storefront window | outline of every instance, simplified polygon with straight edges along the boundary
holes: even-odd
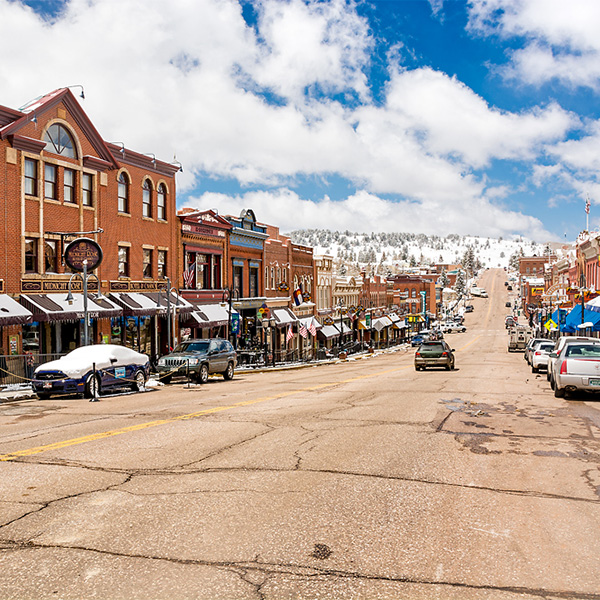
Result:
[[[122,335],[123,317],[116,317],[111,319],[111,343],[116,344],[120,344],[122,340]]]
[[[150,356],[151,354],[152,343],[151,336],[152,331],[151,324],[151,317],[147,316],[142,316],[144,317],[139,317],[139,323],[140,345],[138,351],[146,354]]]

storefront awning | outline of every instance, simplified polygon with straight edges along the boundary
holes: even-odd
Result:
[[[317,333],[318,339],[330,339],[335,338],[340,336],[340,333],[338,329],[332,325],[324,325]]]
[[[323,327],[316,318],[311,316],[311,317],[300,318],[299,317],[298,322],[300,325],[304,325],[307,329],[308,330],[311,325],[315,325],[314,326],[317,331],[321,329]]]
[[[388,317],[384,316],[374,319],[373,324],[373,328],[379,332],[380,331],[385,328],[392,326],[392,322]]]
[[[342,323],[342,334],[352,333],[352,329],[348,327],[345,323]],[[334,326],[339,333],[340,330],[340,323],[335,321],[333,326]]]
[[[32,321],[32,313],[26,308],[8,295],[4,294],[0,294],[0,326],[4,326],[21,324],[25,324]]]
[[[73,299],[70,304],[67,300],[67,294],[63,292],[58,294],[41,294],[21,295],[20,301],[33,315],[33,320],[40,321],[76,321],[84,318],[84,295],[80,293],[72,293]],[[87,312],[89,317],[99,319],[116,317],[122,315],[122,308],[104,296],[98,298],[90,293],[87,303]]]
[[[276,320],[276,326],[279,328],[283,328],[290,324],[296,323],[298,320],[296,316],[287,308],[275,308],[271,311]]]
[[[114,292],[110,295],[118,305],[122,307],[123,313],[128,316],[154,316],[158,314],[163,315],[167,313],[167,297],[165,292]],[[194,307],[186,300],[174,293],[170,293],[171,310],[181,314],[185,314],[193,311]]]
[[[229,306],[218,303],[213,304],[194,305],[195,310],[189,315],[194,321],[194,327],[206,328],[224,326],[228,325],[229,321]],[[238,314],[236,310],[232,308],[231,310],[231,314]]]

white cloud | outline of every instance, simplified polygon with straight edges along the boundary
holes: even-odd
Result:
[[[488,200],[479,198],[464,198],[459,205],[428,200],[422,201],[390,201],[362,190],[342,201],[332,201],[328,196],[316,202],[303,199],[287,188],[269,191],[254,191],[239,195],[207,193],[186,202],[186,206],[201,210],[218,208],[221,214],[239,215],[243,209],[251,207],[260,222],[275,224],[284,232],[306,228],[324,228],[362,232],[403,231],[413,231],[429,234],[450,233],[467,234],[476,230],[479,235],[496,237],[516,233],[532,239],[552,239],[552,234],[545,230],[540,220],[514,211],[509,211],[493,206]]]
[[[514,230],[541,238],[541,222],[493,204],[501,195],[492,189],[486,196],[486,180],[478,171],[498,159],[521,160],[535,158],[543,145],[561,141],[575,119],[555,104],[519,113],[496,110],[461,82],[429,68],[391,72],[385,98],[377,104],[371,100],[366,75],[373,42],[367,24],[350,1],[308,2],[301,0],[260,0],[253,4],[259,19],[254,29],[246,24],[239,3],[233,0],[94,0],[70,0],[63,14],[50,23],[16,2],[0,0],[0,21],[4,25],[0,69],[1,103],[16,107],[45,92],[70,84],[83,84],[87,95],[82,106],[105,139],[122,142],[140,152],[152,152],[167,162],[175,153],[186,169],[178,185],[191,193],[205,178],[236,178],[243,185],[291,186],[295,177],[339,175],[363,189],[343,202],[301,200],[291,192],[269,191],[231,199],[211,194],[201,195],[202,201],[247,208],[250,201],[258,203],[277,225],[294,214],[292,227],[334,226],[341,221],[352,230],[357,221],[371,226],[436,233],[467,232],[507,234]],[[398,194],[399,202],[384,200],[376,194]],[[346,105],[336,100],[341,94],[354,99]],[[442,1],[432,0],[432,9],[442,8]],[[50,68],[37,69],[41,57]],[[276,198],[278,210],[267,210]]]
[[[499,35],[505,38],[517,37],[525,39],[525,46],[512,52],[512,65],[504,71],[507,76],[519,78],[526,83],[537,85],[555,79],[572,86],[600,87],[600,40],[598,33],[600,26],[600,3],[592,0],[471,0],[469,7],[469,29],[484,35],[492,36]]]

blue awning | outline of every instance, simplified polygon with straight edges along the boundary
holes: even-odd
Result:
[[[583,318],[582,317],[582,312],[581,305],[577,305],[568,313],[565,324],[560,330],[571,333],[581,331],[577,326],[586,323],[592,323],[592,331],[600,331],[600,312],[597,312],[584,307]]]

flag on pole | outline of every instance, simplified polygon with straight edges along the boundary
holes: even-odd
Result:
[[[308,328],[308,330],[313,337],[316,337],[317,333],[316,327],[314,323],[314,320],[311,320],[311,322]]]
[[[586,214],[589,214],[590,210],[590,202],[589,198],[590,197],[586,198],[585,210]]]
[[[308,336],[308,332],[306,326],[303,324],[302,323],[299,329],[299,333],[302,337],[306,339]]]
[[[303,302],[302,292],[301,288],[297,288],[293,293],[293,298],[296,305],[297,306],[301,305]]]
[[[290,341],[293,337],[294,336],[291,324],[290,325],[289,323],[288,328],[286,335],[286,343]]]
[[[183,273],[183,277],[186,287],[191,288],[194,280],[196,262],[195,264],[195,260]]]

